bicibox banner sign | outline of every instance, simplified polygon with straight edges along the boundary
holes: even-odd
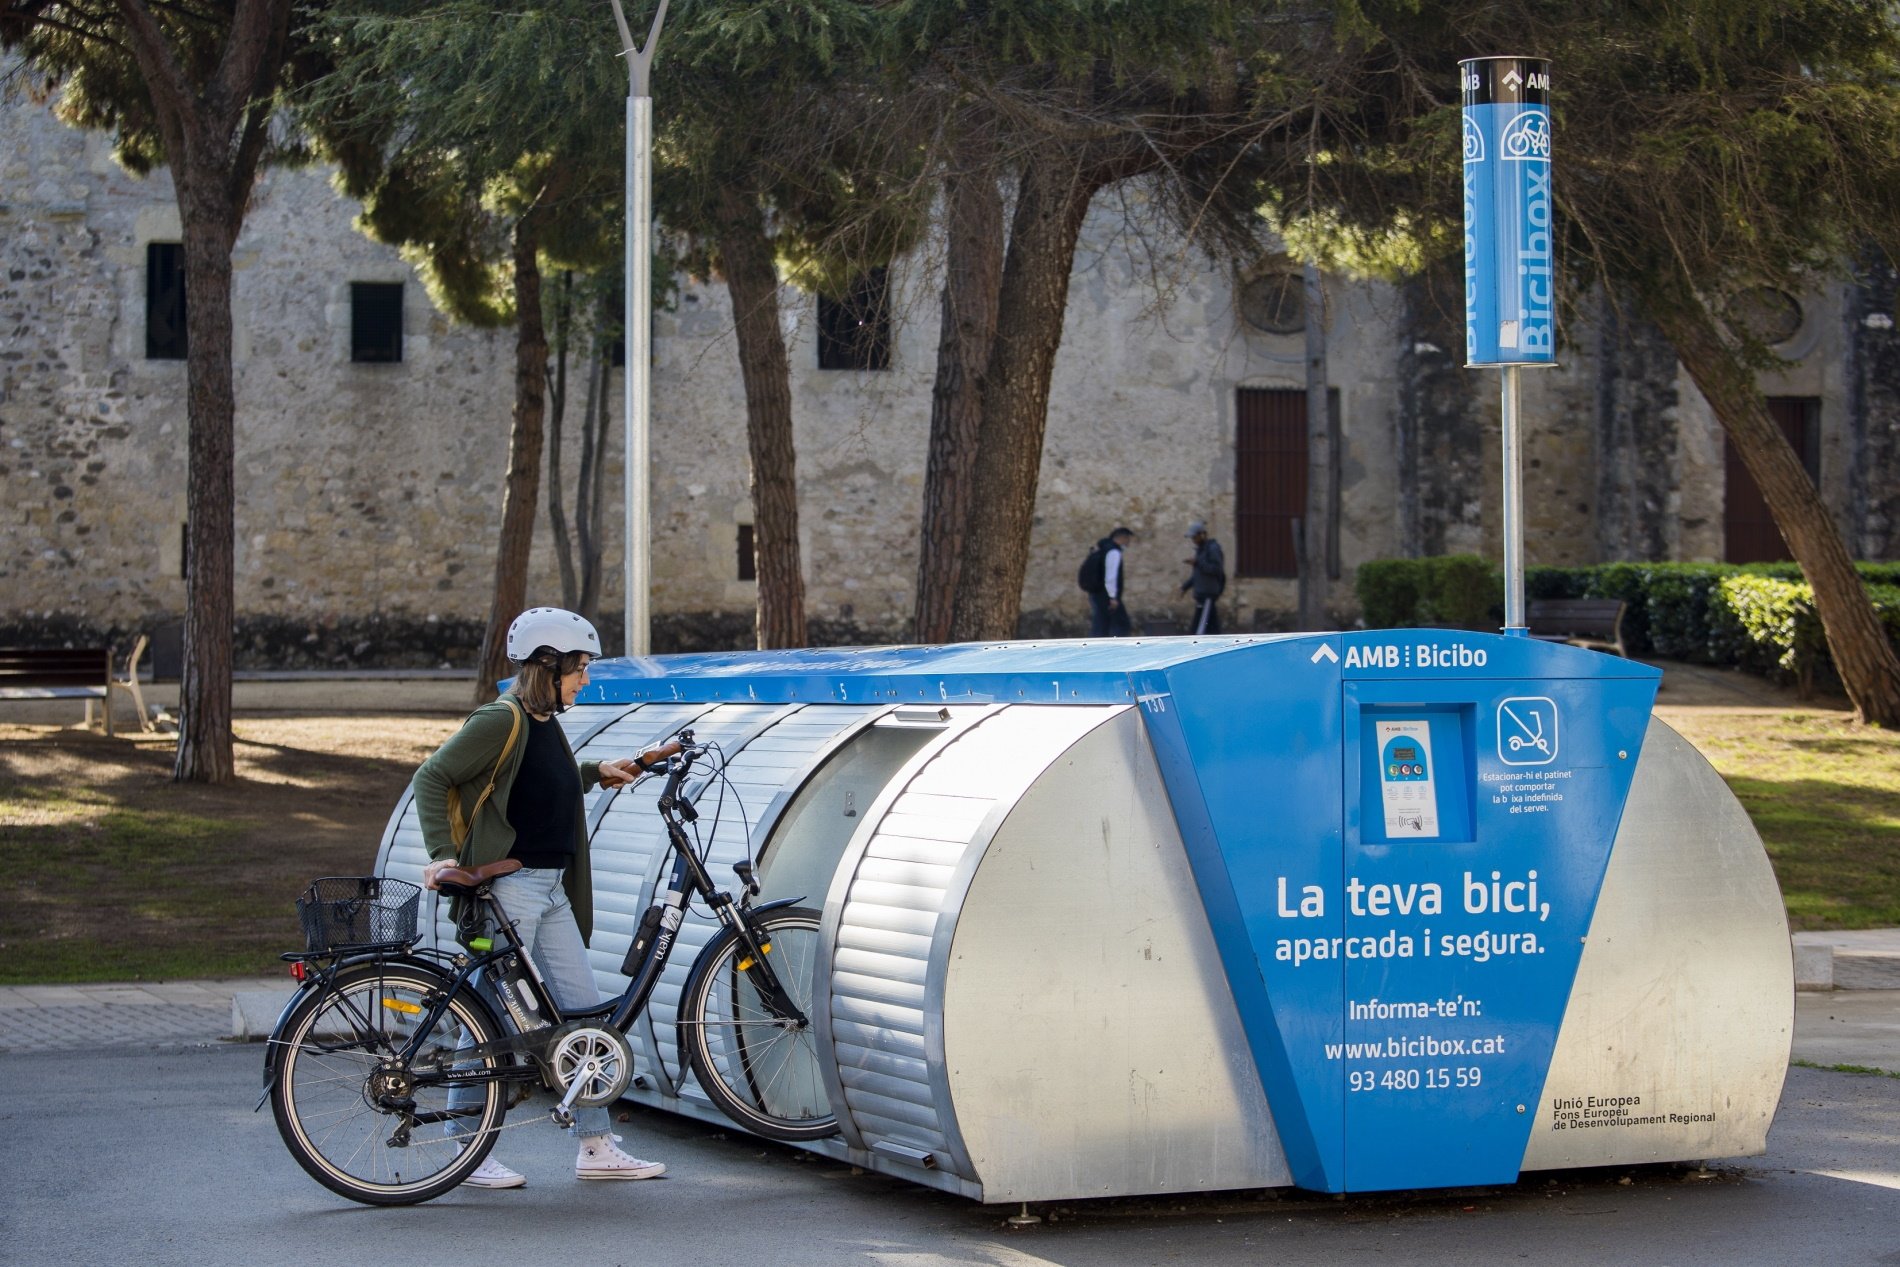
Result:
[[[1466,342],[1468,366],[1554,365],[1556,336],[1552,222],[1550,92],[1549,62],[1537,58],[1495,57],[1461,61]]]

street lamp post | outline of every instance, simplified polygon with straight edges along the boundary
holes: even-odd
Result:
[[[619,0],[610,0],[629,71],[630,86],[626,104],[625,227],[625,297],[623,343],[625,351],[625,653],[630,657],[650,654],[650,463],[652,198],[651,189],[652,100],[650,94],[650,70],[669,0],[660,0],[644,48],[636,47]]]

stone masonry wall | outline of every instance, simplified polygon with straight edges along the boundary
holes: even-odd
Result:
[[[361,236],[321,171],[269,171],[260,182],[235,256],[239,664],[467,663],[487,613],[513,394],[511,335],[456,327],[439,313],[398,254]],[[0,110],[0,641],[67,640],[147,628],[183,610],[185,363],[144,358],[146,244],[179,236],[168,178],[135,179],[115,166],[103,138],[63,128],[40,106],[14,102]],[[1238,317],[1232,268],[1132,236],[1126,214],[1145,215],[1139,188],[1100,206],[1078,250],[1065,338],[1056,361],[1021,631],[1079,633],[1087,610],[1072,575],[1087,546],[1120,522],[1141,534],[1129,556],[1131,606],[1139,621],[1184,619],[1185,523],[1205,517],[1233,555],[1236,388],[1304,388],[1303,338],[1257,332]],[[1459,294],[1418,281],[1400,289],[1326,278],[1327,371],[1341,416],[1340,576],[1329,593],[1338,620],[1351,623],[1353,570],[1368,558],[1498,549],[1497,375],[1462,367]],[[937,329],[939,276],[926,252],[893,268],[893,367],[864,374],[817,370],[813,299],[789,287],[781,295],[792,366],[803,556],[813,637],[833,642],[900,639],[909,619]],[[1605,554],[1701,556],[1720,551],[1720,431],[1655,339],[1606,323],[1575,331],[1562,368],[1525,373],[1526,553],[1530,562],[1585,562]],[[655,645],[660,650],[746,643],[757,584],[738,579],[737,531],[751,520],[743,395],[724,285],[683,277],[676,306],[655,316],[652,501]],[[1860,291],[1848,373],[1844,331],[1773,382],[1824,396],[1823,490],[1857,507],[1858,545],[1871,556],[1895,550],[1899,353],[1894,350],[1890,269]],[[350,283],[404,282],[404,361],[390,366],[349,361]],[[610,403],[603,628],[618,629],[622,598],[620,382]],[[1230,628],[1274,627],[1297,602],[1292,580],[1236,577],[1223,606]],[[529,596],[532,603],[562,602],[543,495]],[[1845,423],[1849,380],[1866,420]]]

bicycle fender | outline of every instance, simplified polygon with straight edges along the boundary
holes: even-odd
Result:
[[[749,913],[755,915],[797,905],[805,901],[806,897],[802,895],[797,897],[776,900],[757,906],[749,908]]]
[[[282,1035],[292,1013],[303,1000],[324,984],[319,977],[311,977],[301,982],[285,1002],[266,1041],[262,1074],[263,1091],[252,1112],[259,1112],[268,1099],[282,1047]],[[348,957],[340,961],[335,970],[335,975],[360,964],[378,961],[379,955],[370,953]],[[442,969],[436,964],[425,964],[428,968],[442,976]],[[443,975],[444,984],[450,979]]]
[[[292,1011],[318,984],[315,978],[302,982],[285,1002],[265,1044],[263,1067],[263,1092],[252,1112],[260,1111],[270,1094],[270,1089],[276,1074],[276,1067],[282,1040],[282,1034]]]

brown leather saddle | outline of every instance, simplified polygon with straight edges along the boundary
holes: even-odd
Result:
[[[523,864],[519,859],[506,858],[474,867],[449,867],[437,873],[436,884],[439,891],[452,896],[475,897],[480,889],[493,880],[520,870]]]

